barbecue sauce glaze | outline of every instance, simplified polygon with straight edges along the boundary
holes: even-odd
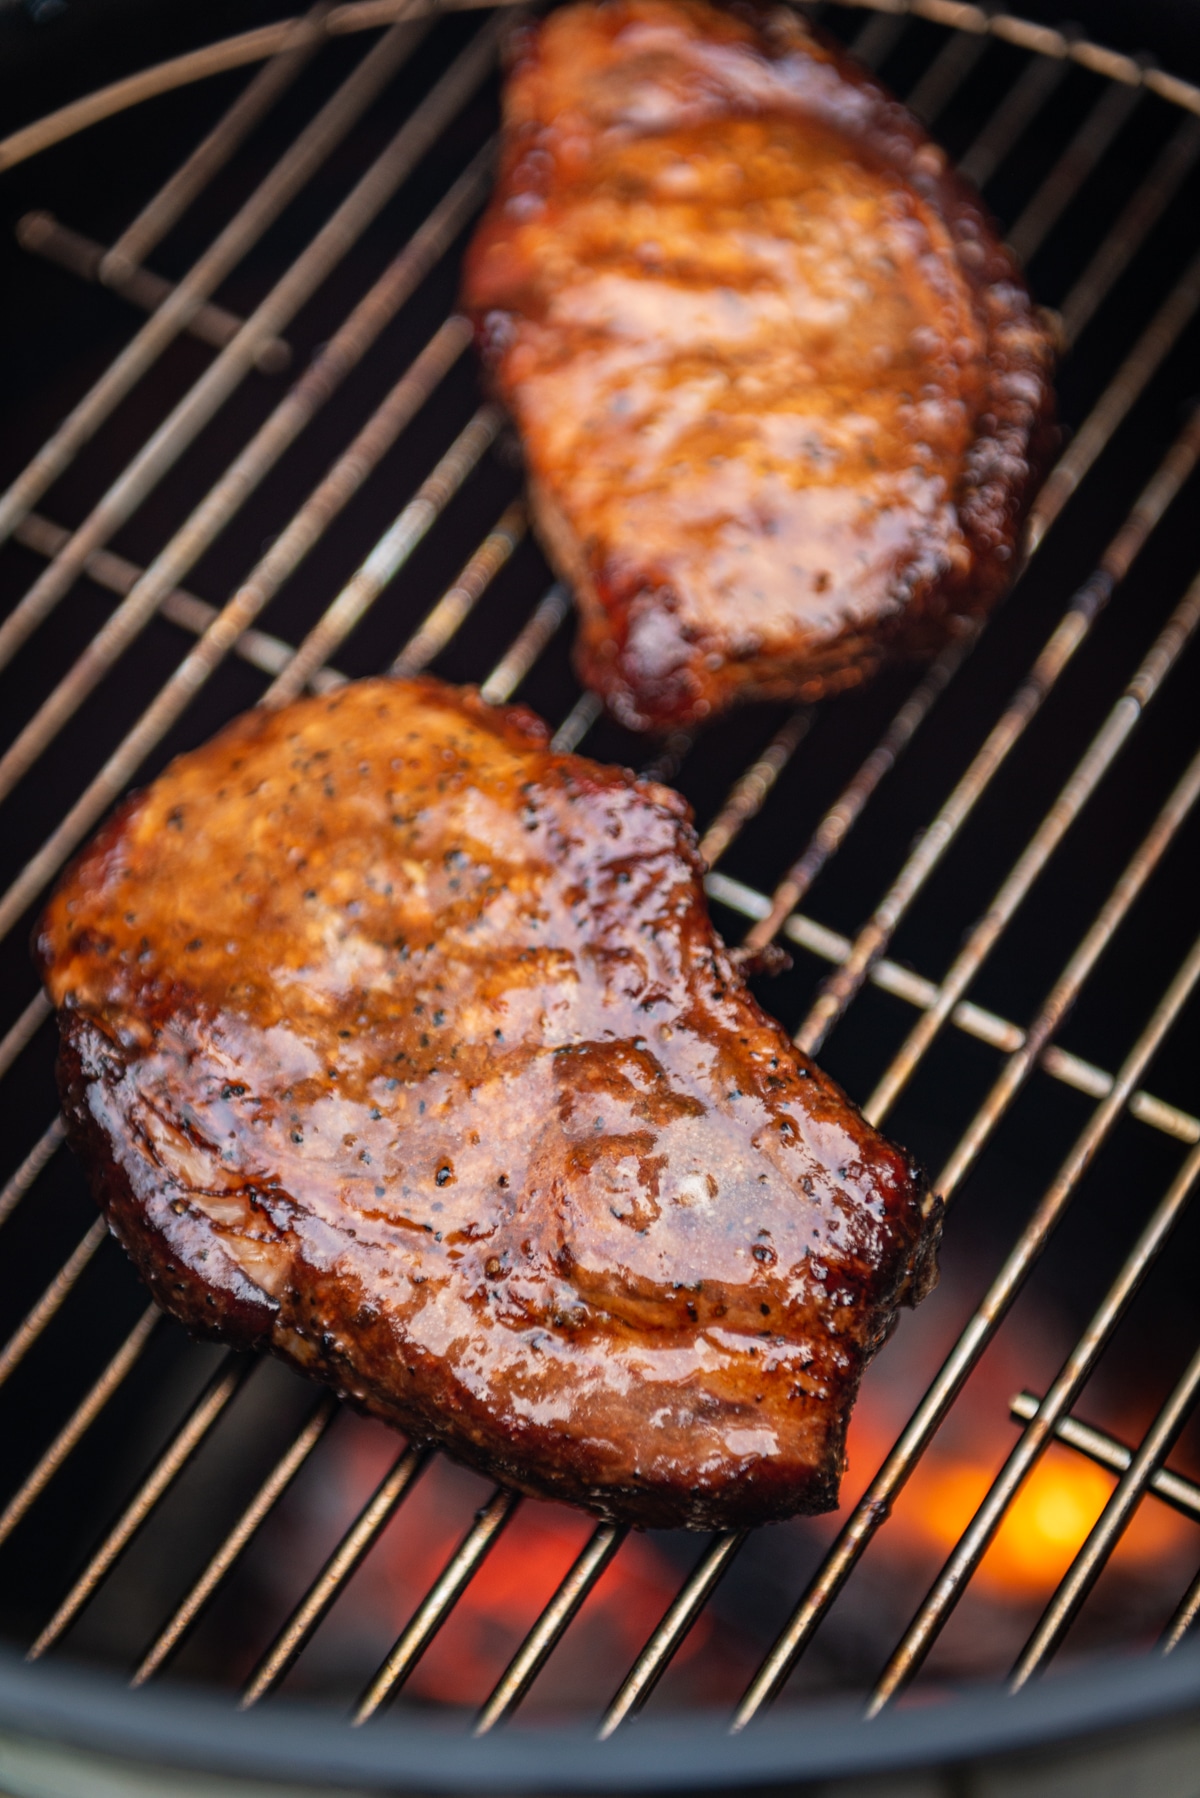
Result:
[[[862,682],[888,654],[932,652],[965,616],[987,610],[1011,578],[1020,525],[1049,443],[1051,337],[981,205],[912,117],[830,42],[812,33],[789,7],[716,9],[704,0],[585,0],[518,29],[512,43],[501,167],[493,200],[468,253],[463,290],[493,386],[512,413],[524,448],[535,520],[550,558],[573,585],[580,609],[579,672],[627,726],[645,729],[696,723],[741,697],[816,698]]]
[[[266,1346],[369,1411],[525,1492],[576,1501],[602,1516],[654,1525],[734,1526],[835,1505],[847,1419],[865,1363],[931,1279],[938,1217],[911,1162],[872,1128],[751,997],[709,922],[686,804],[665,788],[546,746],[546,729],[524,709],[497,710],[440,683],[372,680],[237,721],[125,804],[63,879],[36,934],[37,956],[61,1026],[60,1086],[71,1132],[108,1219],[162,1306],[194,1330],[242,1347]]]

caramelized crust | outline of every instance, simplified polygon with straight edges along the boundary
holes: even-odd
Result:
[[[814,698],[861,682],[887,655],[936,649],[957,615],[985,611],[1009,581],[1018,532],[1048,440],[1050,349],[1047,332],[979,203],[905,109],[788,9],[720,11],[702,0],[584,0],[516,32],[506,96],[503,158],[495,196],[469,252],[463,290],[495,388],[511,410],[524,445],[534,511],[548,556],[573,585],[580,611],[579,672],[628,726],[644,728],[696,722],[743,696]]]
[[[241,719],[124,805],[64,879],[39,926],[36,953],[61,1025],[60,1085],[71,1131],[110,1223],[162,1305],[193,1329],[245,1347],[264,1345],[378,1416],[525,1491],[579,1502],[606,1518],[697,1527],[744,1524],[836,1503],[846,1421],[865,1363],[930,1279],[938,1218],[906,1156],[881,1138],[748,994],[708,920],[686,807],[674,793],[548,747],[539,721],[434,683],[375,681]]]

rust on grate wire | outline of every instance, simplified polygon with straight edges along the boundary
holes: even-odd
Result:
[[[184,587],[190,571],[458,237],[486,194],[492,146],[480,152],[171,539],[144,569],[106,547],[252,369],[281,364],[289,322],[453,123],[491,71],[504,17],[488,18],[248,320],[227,314],[209,297],[389,84],[432,21],[426,0],[353,0],[207,47],[92,96],[0,142],[0,170],[146,97],[227,69],[262,64],[239,97],[109,248],[41,214],[23,223],[26,246],[152,310],[150,318],[0,500],[0,531],[45,559],[45,569],[0,628],[0,665],[16,653],[82,575],[120,600],[96,638],[0,758],[0,799],[24,777],[155,616],[197,639],[160,691],[0,899],[0,935],[15,925],[231,653],[269,677],[268,705],[344,680],[333,660],[487,456],[501,421],[487,403],[470,418],[298,644],[254,624],[454,368],[470,333],[453,313],[435,331],[230,598],[219,606]],[[1005,1060],[935,1183],[949,1201],[1036,1070],[1094,1099],[1096,1109],[748,1688],[734,1720],[742,1728],[782,1688],[1023,1287],[1090,1165],[1125,1114],[1192,1149],[1050,1390],[1011,1401],[1024,1432],[881,1675],[870,1704],[877,1711],[914,1677],[1038,1457],[1055,1440],[1118,1474],[1118,1487],[1038,1623],[1010,1678],[1019,1687],[1052,1657],[1146,1492],[1197,1516],[1200,1492],[1162,1464],[1200,1388],[1200,1356],[1180,1376],[1142,1440],[1132,1448],[1078,1420],[1073,1410],[1095,1362],[1187,1205],[1200,1172],[1200,1120],[1141,1085],[1159,1047],[1200,980],[1200,945],[1190,952],[1115,1074],[1062,1050],[1053,1037],[1200,798],[1200,754],[1187,766],[1027,1028],[974,1004],[968,988],[1116,760],[1200,623],[1200,578],[1183,597],[940,983],[888,959],[891,938],[1037,712],[1042,708],[1196,466],[1200,425],[1193,415],[1170,444],[1089,579],[1077,589],[1034,665],[860,935],[850,941],[799,910],[976,647],[981,631],[968,626],[924,674],[770,893],[759,893],[715,866],[764,808],[813,724],[810,710],[793,711],[733,780],[701,836],[711,896],[750,920],[741,950],[758,955],[779,937],[835,965],[797,1040],[815,1049],[869,982],[915,1005],[919,1017],[867,1104],[881,1120],[946,1025],[971,1034]],[[1200,91],[1158,70],[1072,34],[952,0],[839,0],[867,14],[852,43],[861,60],[880,67],[916,18],[947,29],[908,95],[916,111],[936,122],[997,42],[1024,53],[1022,66],[959,160],[968,176],[988,182],[1076,67],[1102,82],[1090,107],[1009,228],[1026,259],[1046,243],[1123,131],[1154,102],[1184,111],[1098,243],[1086,245],[1058,312],[1069,354],[1174,202],[1200,157]],[[189,271],[173,285],[152,274],[146,259],[326,42],[369,30],[382,33]],[[1160,371],[1200,309],[1200,254],[1163,294],[1048,476],[1030,522],[1026,568]],[[209,368],[152,434],[79,527],[35,511],[43,495],[182,331],[217,349]],[[114,1521],[29,1652],[40,1656],[67,1632],[235,1399],[251,1366],[227,1356]],[[241,1699],[253,1705],[280,1684],[429,1461],[415,1444],[402,1451],[267,1648]],[[322,1397],[147,1648],[132,1678],[139,1685],[166,1666],[322,1439],[336,1407]],[[497,1488],[428,1588],[358,1704],[362,1722],[398,1692],[499,1540],[519,1501]],[[493,1730],[522,1703],[626,1537],[604,1524],[594,1529],[476,1715],[476,1733]],[[706,1546],[621,1683],[600,1724],[606,1736],[646,1703],[744,1543],[732,1531]],[[448,648],[523,540],[524,508],[510,503],[388,666],[413,674]],[[156,1317],[148,1310],[118,1347],[0,1514],[1,1540],[39,1499],[141,1357]],[[569,615],[569,594],[558,581],[516,603],[507,646],[481,685],[492,702],[510,699],[533,672]],[[105,1240],[100,1221],[90,1228],[0,1353],[3,1382],[53,1321]],[[0,1189],[0,1223],[33,1188],[64,1137],[54,1118]],[[34,996],[0,1039],[0,1079],[27,1049],[49,1012]],[[601,715],[593,695],[581,693],[559,721],[555,747],[577,748]],[[1182,1597],[1160,1645],[1170,1651],[1200,1615],[1200,1579]],[[675,779],[694,742],[683,732],[660,748],[654,772]]]

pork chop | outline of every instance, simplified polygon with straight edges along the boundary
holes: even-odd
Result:
[[[61,1027],[60,1085],[69,1128],[109,1221],[161,1305],[195,1331],[274,1352],[374,1414],[525,1492],[578,1502],[604,1518],[695,1527],[745,1524],[836,1504],[847,1418],[866,1362],[931,1279],[938,1214],[910,1160],[881,1137],[750,996],[709,921],[685,802],[627,772],[551,751],[537,719],[433,682],[372,680],[240,719],[123,805],[63,879],[39,927],[35,948]]]
[[[859,67],[787,8],[721,10],[702,0],[583,0],[515,32],[505,99],[503,153],[494,197],[469,251],[463,288],[492,384],[513,415],[525,452],[533,512],[547,556],[573,586],[581,616],[576,655],[580,674],[627,726],[644,729],[695,723],[743,697],[814,699],[861,682],[889,655],[933,652],[962,615],[986,612],[1011,579],[1021,525],[1049,440],[1051,336],[978,200],[913,118]]]

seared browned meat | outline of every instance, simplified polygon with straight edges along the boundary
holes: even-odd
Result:
[[[109,1220],[161,1304],[192,1328],[244,1346],[263,1344],[380,1417],[527,1492],[569,1499],[610,1518],[696,1527],[750,1522],[835,1504],[848,1414],[866,1361],[931,1277],[936,1218],[908,1159],[878,1135],[749,996],[708,920],[685,803],[668,790],[574,756],[551,753],[539,721],[434,683],[371,681],[239,720],[123,806],[62,882],[40,926],[36,950],[61,1024],[60,1084],[71,1131]]]
[[[585,0],[517,32],[506,94],[504,148],[497,192],[469,252],[464,291],[495,387],[512,412],[524,444],[533,508],[548,555],[574,587],[581,612],[579,671],[625,723],[639,729],[700,720],[743,696],[816,698],[862,681],[888,654],[932,651],[957,615],[989,608],[1011,576],[1018,533],[1048,436],[1050,347],[1047,332],[980,205],[910,115],[858,68],[787,9],[721,11],[701,0]]]

